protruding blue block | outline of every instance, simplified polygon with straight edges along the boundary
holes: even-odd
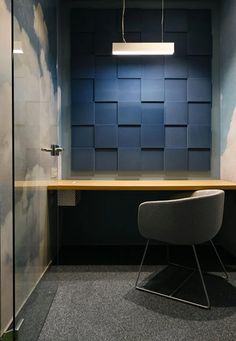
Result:
[[[131,171],[136,172],[140,171],[141,167],[141,149],[139,148],[119,148],[118,151],[118,170],[121,171]]]
[[[96,171],[117,171],[118,167],[118,153],[116,149],[112,150],[113,149],[97,149],[95,152],[95,167]]]
[[[166,56],[165,59],[165,78],[183,78],[187,79],[188,77],[188,67],[187,58],[181,57]]]
[[[196,125],[189,125],[188,128],[188,148],[210,148],[211,146],[211,130],[210,126]]]
[[[210,151],[208,150],[189,150],[189,171],[208,171],[210,170],[211,156]]]
[[[162,79],[142,79],[141,84],[141,100],[145,102],[150,102],[154,101],[159,102],[163,102],[164,100],[164,80]]]
[[[113,9],[98,9],[100,10],[96,10],[95,21],[95,32],[100,32],[102,33],[107,32],[116,31],[117,27],[117,21],[118,17],[117,15],[117,11]]]
[[[140,128],[138,127],[127,127],[123,126],[118,128],[118,146],[121,147],[140,147]]]
[[[165,12],[165,17],[164,26],[165,32],[187,32],[188,30],[188,20],[187,11],[182,9],[166,9]]]
[[[72,116],[71,121],[72,125],[93,125],[95,120],[94,109],[94,103],[92,102],[84,102],[73,104],[72,105],[72,112],[71,110]]]
[[[94,145],[94,131],[93,127],[87,126],[80,126],[78,127],[73,125],[71,134],[72,138],[72,147],[93,147]]]
[[[164,104],[162,103],[142,103],[141,108],[142,106],[142,124],[163,124],[164,120]]]
[[[187,127],[166,127],[165,130],[165,147],[170,148],[182,148],[187,147]]]
[[[92,172],[94,171],[95,163],[95,153],[93,148],[72,148],[71,162],[71,166],[73,171],[88,172]]]
[[[212,97],[211,80],[208,78],[189,78],[187,82],[187,87],[188,101],[191,102],[211,102]]]
[[[188,106],[189,116],[188,121],[190,125],[203,125],[210,126],[211,124],[211,104],[209,103],[189,103]]]
[[[137,57],[133,58],[133,56],[125,57],[127,56],[122,56],[118,58],[118,78],[126,78],[124,79],[131,78],[141,78],[141,67],[140,58]]]
[[[175,44],[175,51],[174,55],[177,56],[186,56],[187,54],[187,33],[183,33],[175,32],[173,33],[164,33],[164,41],[167,42],[174,42]]]
[[[118,98],[120,102],[124,101],[131,102],[140,101],[140,80],[138,79],[119,79],[118,82],[118,93],[119,91]]]
[[[92,10],[85,10],[81,11],[81,9],[76,9],[74,7],[72,12],[71,10],[71,32],[75,33],[80,32],[88,33],[89,32],[94,32],[94,11]]]
[[[94,50],[94,38],[92,33],[78,33],[76,34],[72,34],[71,39],[71,55],[74,57],[80,55],[89,55],[93,54]]]
[[[100,79],[96,79],[95,82],[95,101],[102,102],[116,102],[118,99],[118,84],[117,79],[106,79],[102,80]]]
[[[165,101],[178,101],[183,102],[187,100],[187,80],[177,79],[166,79],[165,82]]]
[[[165,124],[168,125],[187,125],[188,121],[188,106],[187,102],[165,102]]]
[[[141,106],[140,102],[122,102],[118,103],[118,124],[121,125],[140,125],[141,123]]]
[[[142,125],[141,130],[141,147],[144,148],[163,148],[165,143],[164,130],[164,126],[162,125]]]
[[[161,11],[158,9],[142,9],[141,12],[142,27],[140,28],[143,30],[141,31],[146,33],[155,32],[161,33],[161,26],[156,23],[161,23]]]
[[[95,120],[96,124],[117,124],[117,103],[104,103],[100,102],[102,103],[95,103]]]
[[[187,149],[175,148],[177,149],[171,148],[166,148],[164,154],[164,165],[165,171],[172,171],[170,172],[179,171],[187,171],[188,169],[188,151]]]
[[[72,86],[71,93],[72,103],[85,102],[92,102],[94,98],[93,89],[93,80],[88,79],[84,79],[82,80],[72,80]]]
[[[95,147],[98,148],[117,148],[118,144],[118,137],[117,126],[115,125],[97,125],[95,128]]]
[[[211,76],[211,56],[189,56],[188,59],[188,66],[189,78],[210,78]]]
[[[84,56],[82,55],[72,59],[71,72],[71,77],[74,78],[94,78],[95,72],[94,57],[90,55]]]
[[[191,55],[211,55],[212,53],[212,39],[211,32],[204,32],[204,34],[200,34],[202,33],[198,31],[190,32],[192,31],[188,32],[188,54]]]
[[[156,171],[163,171],[164,165],[164,151],[162,150],[152,150],[154,149],[148,150],[149,149],[145,149],[141,151],[142,161],[142,170],[145,171],[149,172]]]
[[[109,79],[116,78],[117,76],[117,67],[116,60],[114,57],[110,56],[96,56],[96,69],[95,74],[97,79]]]
[[[142,79],[158,79],[164,78],[164,57],[162,56],[147,56],[149,57],[144,57],[141,59],[142,65]]]

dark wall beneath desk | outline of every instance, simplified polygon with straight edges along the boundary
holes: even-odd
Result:
[[[168,199],[175,192],[161,192],[113,191],[88,191],[82,193],[81,201],[77,207],[60,207],[60,221],[62,229],[62,239],[64,245],[129,245],[142,244],[143,240],[139,234],[137,224],[137,212],[139,204],[144,201],[151,200]]]

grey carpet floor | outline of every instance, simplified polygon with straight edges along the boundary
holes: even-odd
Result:
[[[206,283],[209,289],[212,306],[210,311],[204,310],[160,297],[135,290],[134,285],[137,273],[137,266],[60,266],[51,268],[43,279],[45,288],[54,287],[57,283],[57,288],[41,330],[38,341],[117,341],[125,340],[134,341],[174,340],[178,341],[183,340],[226,341],[236,340],[236,273],[231,271],[229,283],[215,275],[207,276]],[[200,288],[199,278],[194,275],[186,286],[178,295],[184,298],[194,298],[204,303]],[[174,287],[180,279],[174,271],[161,271],[160,283],[166,288],[166,279]],[[145,276],[149,275],[155,268],[145,267]],[[155,286],[155,277],[149,284]]]

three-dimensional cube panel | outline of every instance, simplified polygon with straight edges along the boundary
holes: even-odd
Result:
[[[208,33],[201,34],[198,32],[190,32],[192,31],[188,32],[188,54],[191,55],[211,55],[212,51],[212,38],[210,30]]]
[[[122,102],[123,101],[133,102],[136,101],[140,101],[140,80],[138,79],[119,79],[118,82],[118,100]]]
[[[118,170],[121,171],[140,171],[141,167],[141,149],[139,148],[119,148],[118,151]]]
[[[199,10],[195,9],[194,10],[190,10],[188,11],[189,25],[189,31],[194,31],[203,34],[207,32],[211,32],[211,10],[205,10],[207,9],[202,10],[200,8]]]
[[[188,121],[190,125],[203,125],[210,126],[211,124],[211,104],[209,103],[189,103],[188,106],[189,116]]]
[[[94,14],[95,14],[93,10],[85,10],[81,11],[81,9],[73,9],[73,11],[71,11],[71,31],[74,32],[93,32],[94,30]]]
[[[83,55],[80,56],[72,58],[71,73],[72,78],[94,78],[95,72],[95,67],[94,56],[90,55],[85,56]]]
[[[161,31],[161,26],[157,23],[161,23],[161,11],[159,10],[155,10],[151,9],[151,10],[146,9],[142,9],[141,14],[142,15],[141,22],[142,26],[141,28],[142,32],[148,32],[146,33],[154,32],[158,32],[160,35]]]
[[[142,25],[141,16],[141,10],[139,9],[130,9],[126,11],[125,28],[126,32],[141,32]],[[119,21],[119,31],[121,32],[122,30],[121,25],[121,21]],[[121,16],[121,13],[120,14]]]
[[[175,51],[174,55],[177,56],[183,56],[187,55],[187,33],[179,33],[175,32],[177,33],[165,33],[164,36],[164,41],[167,42],[174,42],[175,44]]]
[[[187,78],[188,76],[188,68],[187,59],[183,57],[179,57],[167,56],[165,58],[165,78]]]
[[[165,124],[168,125],[187,125],[188,119],[188,107],[187,102],[165,102]]]
[[[95,101],[106,102],[113,102],[117,101],[118,97],[118,84],[117,79],[96,79],[95,82]]]
[[[113,149],[97,149],[95,152],[95,170],[98,171],[117,171],[118,165],[118,153],[116,149],[112,150]]]
[[[142,125],[141,128],[141,147],[144,148],[163,148],[165,144],[165,139],[164,126],[162,125]]]
[[[120,34],[119,34],[115,32],[107,31],[105,32],[95,32],[94,35],[94,50],[96,55],[107,55],[111,56],[112,54],[112,42],[120,41]]]
[[[180,101],[182,102],[187,100],[187,80],[177,79],[166,79],[165,82],[165,100],[168,101]]]
[[[71,112],[72,116],[71,121],[72,125],[93,125],[95,120],[94,117],[95,119],[94,111],[95,113],[94,106],[95,108],[94,102],[80,102],[82,103],[78,103],[72,104],[72,108]]]
[[[165,12],[165,17],[164,26],[165,32],[187,32],[188,28],[188,19],[187,12],[186,10],[178,9],[167,9]]]
[[[141,59],[142,67],[142,75],[141,75],[143,79],[159,79],[164,78],[164,57],[162,56],[147,56],[149,57],[144,57]]]
[[[210,78],[211,76],[211,56],[189,56],[188,59],[188,68],[189,78]]]
[[[121,147],[140,147],[140,128],[138,127],[129,127],[123,126],[118,128],[118,146]]]
[[[139,102],[122,102],[118,103],[118,124],[121,125],[140,125],[141,123],[141,103]]]
[[[188,148],[210,148],[211,146],[211,130],[210,126],[196,125],[189,125],[188,128]]]
[[[127,56],[120,56],[122,57],[118,58],[118,78],[141,78],[141,67],[140,58],[137,57],[133,58],[133,56],[125,57]]]
[[[94,49],[94,38],[92,33],[78,33],[76,34],[72,34],[71,39],[71,54],[72,56],[85,55],[89,55],[93,53]]]
[[[141,41],[144,42],[150,42],[161,41],[161,32],[159,31],[155,31],[151,32],[141,32]]]
[[[115,125],[97,125],[95,128],[95,147],[98,148],[117,148],[118,144],[118,135],[117,126]]]
[[[116,60],[114,57],[110,56],[96,56],[96,67],[95,72],[96,78],[103,79],[109,79],[116,78],[117,76],[117,67]]]
[[[165,147],[170,148],[182,148],[187,147],[187,127],[166,127],[165,130]]]
[[[150,150],[146,149],[141,151],[141,167],[143,171],[163,171],[164,165],[164,151],[162,150]]]
[[[103,10],[98,10],[95,16],[95,32],[105,32],[116,31],[117,29],[117,13],[115,10],[109,9],[101,9]]]
[[[141,100],[145,102],[149,102],[153,101],[162,102],[164,101],[164,80],[162,79],[142,79],[141,82]]]
[[[142,112],[142,123],[145,124],[163,124],[164,120],[164,104],[162,103],[143,103],[141,104]]]
[[[71,134],[72,138],[72,147],[93,147],[94,145],[94,128],[89,126],[74,126],[73,125]]]
[[[186,171],[188,168],[188,150],[179,148],[180,149],[170,148],[166,148],[164,154],[164,169],[167,171]]]
[[[109,103],[97,102],[99,103],[95,103],[95,120],[96,124],[117,124],[117,103]]]
[[[79,80],[72,80],[72,86],[71,93],[72,103],[85,102],[92,102],[94,98],[93,87],[93,80],[87,79],[81,79]]]
[[[189,162],[189,170],[192,171],[210,171],[211,155],[209,150],[189,150],[189,156],[188,154]]]
[[[77,171],[82,171],[86,172],[90,171],[94,171],[95,163],[95,153],[93,148],[72,148],[71,163],[72,170]]]
[[[211,86],[211,80],[208,78],[189,78],[187,82],[187,93],[188,101],[191,102],[210,102],[212,97]]]

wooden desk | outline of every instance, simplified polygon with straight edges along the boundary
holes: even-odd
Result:
[[[138,191],[156,191],[154,190],[162,191],[177,190],[182,191],[187,190],[210,189],[236,190],[236,182],[232,182],[221,180],[57,180],[59,181],[49,182],[48,185],[48,190],[75,190],[79,191],[84,190],[91,190],[96,191],[103,190],[121,191],[119,190]]]

